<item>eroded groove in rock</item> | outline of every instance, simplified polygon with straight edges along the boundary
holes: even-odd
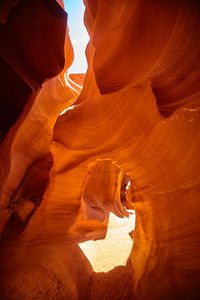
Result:
[[[13,196],[10,201],[8,208],[10,216],[5,225],[1,237],[1,241],[5,243],[6,240],[10,240],[15,239],[22,233],[36,209],[40,204],[42,200],[43,194],[47,186],[49,179],[49,173],[53,163],[51,153],[45,157],[31,165],[27,171],[18,188]]]

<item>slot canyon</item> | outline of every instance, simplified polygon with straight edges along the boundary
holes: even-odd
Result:
[[[81,0],[84,9],[84,25],[90,37],[85,50],[87,68],[85,72],[69,72],[75,58],[69,24],[70,12],[66,3],[74,3],[78,0],[0,0],[0,38],[1,42],[0,65],[0,180],[0,300],[200,300],[200,1],[187,0]]]

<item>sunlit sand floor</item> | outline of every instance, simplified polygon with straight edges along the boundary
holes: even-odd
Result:
[[[129,218],[120,218],[116,216],[112,213],[110,213],[106,238],[102,240],[82,242],[78,244],[90,262],[95,272],[106,272],[112,269],[117,266],[122,265],[126,265],[127,260],[129,256],[133,245],[133,241],[128,233],[134,230],[135,224],[135,214],[134,210],[129,210],[130,213]]]

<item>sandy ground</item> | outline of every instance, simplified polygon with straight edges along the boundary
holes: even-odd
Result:
[[[106,272],[112,269],[117,266],[121,266],[126,265],[126,262],[130,254],[133,245],[133,241],[128,233],[134,230],[135,224],[135,215],[134,211],[130,211],[133,213],[127,218],[119,218],[110,212],[107,234],[105,239],[96,241],[89,241],[78,244],[92,265],[95,272]]]

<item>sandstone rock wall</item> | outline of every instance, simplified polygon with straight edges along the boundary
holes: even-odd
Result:
[[[114,0],[86,0],[85,24],[90,35],[90,41],[86,50],[88,68],[81,93],[70,86],[65,73],[73,58],[70,41],[66,33],[65,55],[66,59],[64,69],[54,61],[56,68],[41,74],[41,80],[61,73],[43,84],[41,90],[30,96],[28,104],[5,138],[1,148],[1,253],[1,289],[3,299],[136,299],[140,300],[175,299],[198,299],[200,282],[200,207],[199,203],[200,189],[199,155],[200,143],[200,109],[199,98],[200,70],[199,66],[200,46],[199,39],[200,7],[198,2],[179,0],[174,1]],[[132,179],[131,198],[136,214],[136,223],[133,248],[125,268],[119,267],[105,274],[95,274],[90,264],[77,244],[83,239],[100,238],[99,233],[106,230],[106,216],[102,218],[96,213],[90,215],[94,207],[126,216],[126,211],[119,199],[121,182],[124,173]],[[50,25],[60,33],[61,44],[50,43],[50,56],[57,57],[64,49],[64,24]],[[56,21],[63,16],[58,7],[54,10],[52,0],[50,6],[45,0],[33,4],[36,10],[56,15]],[[28,74],[33,69],[22,69],[26,76],[20,74],[20,80],[32,89],[41,84]],[[23,51],[40,67],[40,58],[23,47]],[[93,167],[99,160],[107,162],[94,174]],[[59,117],[59,113],[73,103],[74,107]],[[10,10],[7,21],[3,26],[8,26],[14,10]]]

